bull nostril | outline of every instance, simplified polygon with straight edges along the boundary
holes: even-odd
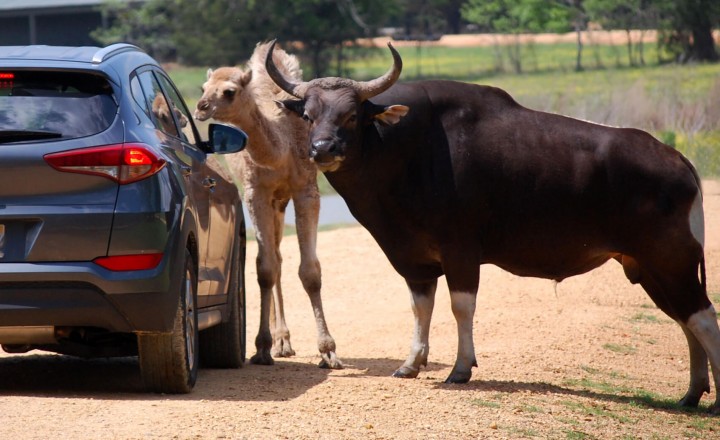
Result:
[[[312,142],[312,150],[314,150],[316,154],[319,153],[326,153],[334,151],[335,148],[334,143],[328,140],[320,140]]]
[[[318,153],[316,149],[314,147],[310,149],[309,157],[311,158],[315,158],[316,157]]]

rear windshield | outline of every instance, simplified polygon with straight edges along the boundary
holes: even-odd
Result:
[[[98,133],[108,128],[115,116],[117,109],[112,93],[112,89],[107,80],[97,75],[73,72],[60,72],[14,71],[0,70],[0,143],[31,141],[47,139],[68,139],[82,137]]]

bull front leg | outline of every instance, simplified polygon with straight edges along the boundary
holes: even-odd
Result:
[[[419,373],[421,366],[427,366],[427,362],[429,351],[429,335],[431,319],[434,306],[434,302],[437,283],[437,279],[425,282],[414,282],[407,280],[406,281],[411,294],[411,304],[414,317],[414,330],[409,354],[403,365],[392,374],[393,377],[402,378],[415,378]]]

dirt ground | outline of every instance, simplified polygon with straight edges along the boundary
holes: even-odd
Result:
[[[284,239],[284,292],[295,357],[280,360],[272,367],[248,365],[238,370],[202,370],[195,390],[189,395],[155,395],[142,392],[137,362],[131,358],[89,361],[39,352],[22,355],[0,355],[0,438],[21,439],[481,439],[551,438],[640,439],[720,438],[720,418],[667,408],[666,404],[682,397],[689,379],[687,347],[679,327],[658,311],[640,289],[627,283],[618,264],[610,263],[591,273],[566,280],[556,286],[550,281],[516,277],[491,266],[483,267],[474,331],[478,363],[470,384],[444,385],[455,358],[456,330],[443,280],[439,286],[431,332],[430,364],[414,381],[390,378],[408,352],[413,320],[405,286],[366,231],[357,226],[320,233],[318,247],[323,269],[323,297],[329,325],[346,368],[332,371],[320,369],[310,304],[295,275],[299,260],[295,236]],[[720,182],[705,182],[706,200],[708,285],[717,304],[720,294]],[[258,291],[253,264],[249,264],[247,293],[250,354],[258,322]],[[247,254],[256,256],[256,246],[251,243]],[[715,394],[703,398],[705,409]]]

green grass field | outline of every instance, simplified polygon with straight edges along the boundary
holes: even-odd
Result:
[[[694,162],[704,177],[720,176],[720,64],[687,65],[681,66],[673,64],[659,65],[655,45],[645,45],[645,67],[629,66],[626,48],[622,46],[586,46],[583,55],[585,71],[575,72],[575,45],[561,44],[536,44],[523,47],[523,74],[506,73],[510,70],[505,49],[489,47],[451,48],[422,46],[397,48],[404,60],[402,80],[409,81],[425,78],[451,79],[499,87],[509,92],[520,103],[530,108],[562,114],[608,125],[640,128],[648,131],[685,154]],[[346,50],[348,72],[354,79],[366,79],[381,75],[390,66],[391,58],[386,47],[368,51]],[[194,68],[174,67],[169,72],[192,108],[200,96],[200,87],[205,79],[207,67]]]

